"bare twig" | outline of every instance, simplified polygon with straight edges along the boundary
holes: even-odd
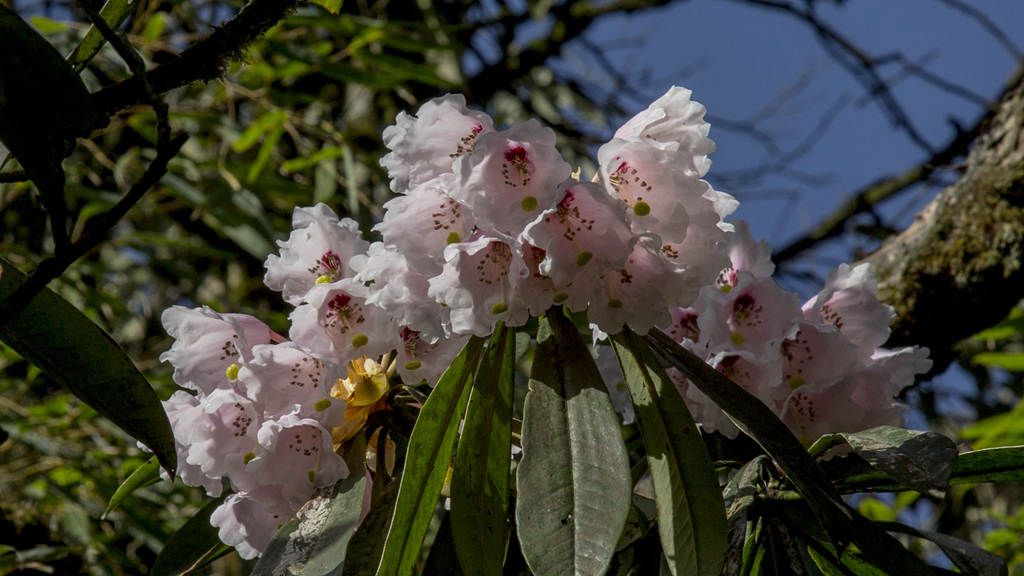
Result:
[[[778,264],[791,260],[803,252],[827,240],[841,235],[845,230],[846,223],[853,217],[870,209],[878,203],[895,195],[920,182],[926,181],[938,168],[950,164],[953,160],[966,154],[969,147],[990,123],[995,111],[990,108],[980,118],[971,129],[958,132],[946,146],[919,165],[913,167],[898,175],[888,177],[872,183],[852,196],[849,200],[821,222],[814,230],[788,245],[776,251],[773,255],[773,260]],[[1018,85],[1024,77],[1024,63],[1021,64],[1007,82],[1007,87],[1000,98],[1004,97]]]

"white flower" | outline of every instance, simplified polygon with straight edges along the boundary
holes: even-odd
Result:
[[[555,147],[555,134],[549,127],[543,127],[535,118],[504,131],[481,136],[476,144],[472,155],[460,157],[454,164],[455,179],[449,189],[450,196],[470,208],[478,228],[501,233],[517,239],[529,223],[536,219],[543,211],[553,207],[558,201],[558,185],[570,177],[571,168]]]
[[[715,150],[715,144],[707,137],[711,126],[703,119],[706,111],[703,105],[690,100],[691,91],[674,85],[667,93],[652,103],[649,107],[632,118],[616,131],[613,138],[627,140],[640,141],[656,147],[683,152],[687,159],[686,167],[687,171],[698,177],[703,177],[711,165],[706,156]]]
[[[493,120],[484,113],[468,109],[463,96],[449,94],[429,101],[420,108],[415,118],[401,111],[396,118],[396,124],[385,129],[383,136],[384,145],[393,151],[383,157],[380,162],[388,171],[391,178],[391,189],[398,194],[402,194],[419,185],[451,171],[453,161],[472,152],[477,138],[492,131]]]
[[[160,356],[161,361],[170,362],[174,367],[174,381],[179,385],[207,395],[217,389],[229,389],[233,387],[228,371],[237,372],[238,366],[252,358],[251,346],[270,342],[272,332],[264,323],[253,317],[241,314],[219,314],[207,307],[192,309],[174,306],[164,311],[161,318],[165,329],[176,340],[171,348]]]
[[[828,273],[825,285],[821,292],[803,305],[804,316],[810,320],[834,325],[858,347],[862,356],[867,357],[887,340],[890,332],[889,324],[896,314],[891,307],[880,303],[877,296],[877,283],[872,272],[870,264],[862,264],[853,269],[847,264],[841,264],[838,269]]]
[[[512,239],[476,232],[468,241],[450,245],[445,250],[447,262],[441,275],[430,279],[429,295],[450,310],[451,331],[457,334],[474,334],[478,336],[486,336],[492,333],[497,322],[502,320],[508,326],[520,326],[529,318],[528,307],[517,294],[516,287],[520,280],[528,274],[522,255]]]
[[[310,289],[318,283],[330,283],[355,275],[349,269],[349,261],[354,255],[364,253],[370,244],[362,239],[357,224],[350,219],[339,220],[337,216],[329,207],[322,203],[310,208],[295,208],[293,215],[293,231],[287,241],[278,241],[281,254],[268,256],[264,281],[269,288],[283,292],[284,299],[294,305],[302,303]]]
[[[360,356],[381,356],[395,347],[394,323],[390,315],[383,309],[367,301],[371,291],[361,282],[350,278],[329,284],[320,284],[314,287],[307,296],[307,302],[297,307],[290,316],[292,324],[290,334],[292,341],[341,365]]]
[[[625,218],[625,203],[606,194],[599,184],[578,182],[571,180],[562,186],[562,198],[554,208],[544,211],[538,219],[527,227],[523,235],[530,244],[543,250],[545,254],[538,268],[540,273],[549,276],[556,286],[567,286],[579,277],[584,282],[594,280],[609,270],[621,269],[631,250],[634,237]]]

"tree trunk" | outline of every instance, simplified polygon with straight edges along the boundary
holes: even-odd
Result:
[[[991,122],[974,144],[966,160],[966,171],[956,183],[942,191],[916,218],[915,222],[904,232],[887,240],[881,248],[865,260],[872,264],[879,282],[879,298],[895,308],[897,316],[892,325],[891,346],[918,344],[930,347],[935,364],[933,374],[943,370],[954,358],[953,346],[960,340],[1001,320],[1024,295],[1024,89],[1024,81],[1019,81],[1005,93]]]

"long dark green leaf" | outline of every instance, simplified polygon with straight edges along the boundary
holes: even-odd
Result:
[[[325,488],[299,511],[297,518],[280,528],[252,572],[252,576],[272,576],[280,574],[288,574],[294,576],[325,576],[339,572],[343,567],[349,542],[357,526],[361,512],[366,486],[365,461],[366,444],[364,435],[359,433],[345,450],[345,459],[349,469],[349,476],[330,487]]]
[[[721,373],[681,346],[659,330],[652,330],[644,339],[685,375],[700,390],[732,417],[742,431],[758,442],[775,461],[807,501],[838,549],[842,550],[849,541],[853,541],[872,561],[888,572],[905,576],[928,576],[932,572],[921,560],[907,550],[893,537],[850,508],[840,497],[821,467],[814,461],[792,433],[765,404]]]
[[[170,424],[158,396],[119,345],[77,309],[48,289],[43,289],[19,315],[6,321],[0,328],[0,340],[41,369],[84,402],[150,448],[164,468],[173,475],[176,465],[175,444]],[[0,260],[0,302],[4,301],[28,278],[8,262]]]
[[[378,576],[408,575],[413,570],[450,462],[458,426],[464,411],[469,389],[468,383],[475,370],[485,340],[474,335],[442,376],[424,404],[415,424],[409,443],[406,460],[394,514],[377,572]]]
[[[458,447],[451,487],[451,507],[450,518],[452,537],[462,570],[469,575],[501,574],[507,542],[509,486],[511,443],[512,396],[515,374],[515,330],[499,329],[492,335],[489,347],[475,378]]]
[[[7,5],[0,4],[0,69],[0,86],[4,86],[0,106],[0,139],[22,164],[36,185],[46,193],[59,195],[59,201],[63,202],[63,174],[52,167],[51,136],[58,133],[64,136],[88,132],[97,122],[97,111],[82,80],[56,49]]]
[[[118,506],[122,500],[128,496],[137,489],[151,484],[159,480],[159,471],[160,467],[156,457],[152,457],[141,465],[122,483],[109,500],[107,508],[103,514],[103,518]]]
[[[855,433],[842,433],[831,435],[842,439],[877,470],[883,472],[903,486],[921,492],[937,490],[941,491],[948,488],[954,464],[958,455],[956,445],[944,435],[934,432],[913,431],[891,426],[882,426]]]
[[[673,575],[717,575],[721,572],[725,556],[728,530],[723,499],[715,471],[703,440],[689,411],[658,359],[642,340],[627,329],[611,338],[634,408],[637,421],[642,433],[658,509],[658,523],[664,554]]]
[[[150,571],[150,576],[177,576],[198,568],[231,549],[222,543],[218,535],[218,529],[210,525],[210,518],[215,509],[224,501],[228,494],[223,495],[211,501],[180,528],[164,546]]]
[[[522,435],[523,458],[517,469],[518,498],[516,508],[516,520],[522,552],[531,570],[540,576],[555,574],[602,575],[608,566],[628,516],[632,483],[628,459],[619,423],[595,363],[572,323],[559,310],[552,310],[541,320],[528,392],[525,399]]]
[[[990,448],[962,453],[954,462],[949,483],[952,485],[991,482],[1024,482],[1024,446],[1007,446],[1009,447]],[[866,491],[899,491],[908,489],[895,482],[886,474],[864,464],[861,467],[843,471],[835,477],[837,488],[843,493],[852,493]]]

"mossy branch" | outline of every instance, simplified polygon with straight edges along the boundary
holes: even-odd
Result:
[[[865,260],[874,266],[881,299],[895,308],[897,316],[892,325],[891,346],[918,344],[930,347],[934,361],[933,373],[943,370],[954,358],[953,346],[960,340],[999,321],[1024,295],[1024,80],[1018,75],[1016,85],[1006,92],[986,128],[975,142],[966,160],[966,170],[958,181],[940,193],[917,217],[914,223],[902,233],[887,240],[881,248]]]

